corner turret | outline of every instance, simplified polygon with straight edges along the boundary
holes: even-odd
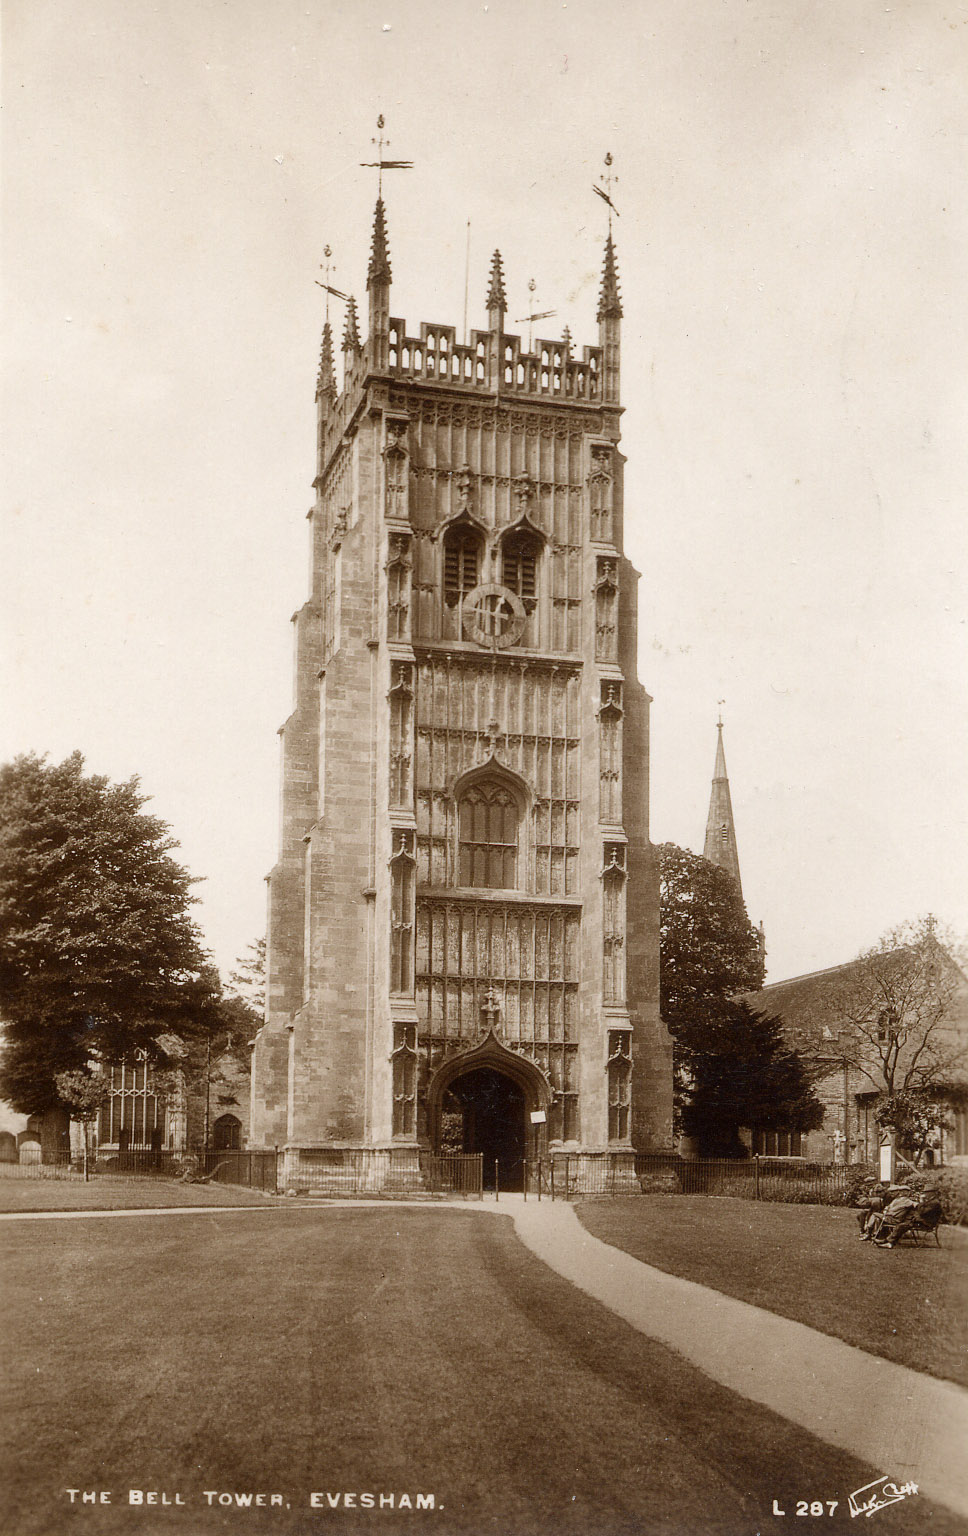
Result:
[[[389,348],[389,296],[391,277],[384,204],[381,195],[377,201],[375,209],[371,251],[367,277],[367,286],[369,298],[369,327],[372,358],[371,365],[376,372],[385,372],[388,366]]]

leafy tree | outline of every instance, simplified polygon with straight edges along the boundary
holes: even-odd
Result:
[[[228,997],[238,999],[246,1004],[257,1029],[263,1021],[265,1005],[266,938],[260,937],[248,946],[236,963],[236,968],[230,973],[226,987]]]
[[[968,1061],[964,1033],[956,1028],[952,1010],[964,979],[939,937],[935,920],[929,915],[892,929],[853,962],[834,971],[817,1002],[817,1014],[827,1026],[827,1039],[837,1041],[827,1054],[835,1053],[884,1097],[939,1092],[963,1082]]]
[[[109,1087],[106,1079],[98,1071],[79,1070],[58,1073],[54,1079],[60,1103],[69,1113],[71,1119],[81,1124],[83,1139],[83,1166],[85,1182],[88,1178],[92,1132],[102,1106],[109,1096]]]
[[[765,967],[761,936],[748,918],[739,887],[731,875],[700,856],[668,843],[657,848],[660,888],[660,1007],[673,1037],[675,1108],[678,1129],[697,1140],[702,1155],[742,1156],[746,1151],[739,1138],[739,1128],[805,1130],[821,1123],[823,1108],[814,1096],[799,1056],[784,1043],[780,1020],[762,1016],[736,998],[739,993],[757,991],[763,983]]]
[[[684,1134],[696,1138],[701,1156],[744,1157],[747,1151],[739,1137],[740,1126],[753,1130],[813,1130],[823,1122],[823,1107],[813,1092],[806,1069],[797,1052],[786,1045],[781,1019],[759,1013],[744,1002],[725,1000],[709,1011],[701,1028],[689,1028],[689,1044],[681,1047],[683,1075],[681,1121]]]
[[[879,1099],[874,1112],[874,1119],[880,1126],[893,1132],[897,1148],[912,1159],[915,1167],[920,1165],[929,1147],[937,1146],[942,1132],[953,1129],[953,1122],[948,1113],[949,1105],[940,1101],[929,1090],[904,1089]]]
[[[170,855],[177,845],[164,821],[146,814],[137,779],[118,785],[99,775],[85,776],[82,756],[77,752],[58,765],[31,753],[0,768],[0,1007],[6,1037],[0,1069],[0,1091],[20,1112],[39,1113],[54,1107],[68,1107],[57,1084],[59,1074],[87,1073],[92,1060],[114,1061],[141,1048],[157,1060],[162,1034],[197,1040],[219,1025],[222,988],[201,947],[199,931],[190,914],[192,878]]]
[[[693,1028],[701,1028],[718,1005],[737,993],[756,990],[762,985],[765,969],[760,935],[748,918],[739,887],[730,874],[700,856],[668,842],[657,847],[660,890],[660,1012],[677,1040]]]

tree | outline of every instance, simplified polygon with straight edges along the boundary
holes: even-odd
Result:
[[[226,986],[227,996],[238,999],[247,1006],[255,1028],[260,1027],[264,1019],[265,994],[266,938],[260,937],[248,946],[236,963],[236,968],[230,973]]]
[[[963,1010],[968,991],[964,976],[953,958],[954,946],[940,939],[935,919],[928,914],[887,931],[876,944],[820,982],[813,1012],[823,1031],[817,1052],[818,1069],[836,1059],[854,1079],[855,1091],[868,1093],[876,1123],[892,1134],[898,1148],[918,1164],[949,1126],[948,1105],[965,1101],[968,1064]]]
[[[761,936],[747,916],[739,886],[730,874],[704,858],[670,843],[657,847],[660,888],[660,1009],[673,1037],[675,1117],[680,1130],[697,1141],[702,1155],[742,1156],[746,1150],[739,1138],[739,1128],[805,1130],[822,1123],[822,1106],[814,1096],[798,1054],[784,1044],[780,1021],[760,1015],[736,997],[760,989],[766,971]]]
[[[57,1073],[55,1083],[60,1102],[70,1115],[71,1119],[81,1124],[83,1140],[83,1170],[86,1182],[89,1175],[89,1156],[92,1131],[101,1109],[110,1094],[106,1080],[98,1071],[77,1071]]]
[[[850,964],[833,973],[822,1000],[822,1011],[833,1027],[828,1032],[837,1039],[836,1053],[883,1097],[913,1094],[937,1098],[963,1081],[966,1067],[965,1033],[954,1028],[953,1005],[964,979],[938,936],[936,921],[929,915],[892,929]]]
[[[677,1040],[694,1027],[701,1028],[716,1006],[737,993],[758,990],[764,980],[765,968],[760,935],[748,918],[739,887],[731,875],[700,856],[668,842],[657,847],[660,890],[660,1012]]]
[[[738,1157],[747,1155],[738,1129],[804,1131],[818,1127],[823,1121],[823,1106],[815,1095],[801,1057],[784,1042],[782,1020],[759,1013],[744,1002],[726,1000],[708,1013],[702,1030],[690,1029],[688,1044],[682,1047],[683,1078],[681,1120],[684,1133],[697,1140],[701,1156]]]
[[[0,768],[0,1011],[7,1029],[0,1071],[0,1092],[22,1113],[37,1113],[66,1104],[57,1083],[59,1074],[88,1073],[92,1061],[116,1061],[140,1048],[153,1060],[163,1054],[159,1037],[170,1033],[191,1041],[219,1026],[222,988],[201,947],[199,930],[190,915],[192,877],[170,855],[177,845],[165,823],[145,813],[137,779],[114,785],[101,775],[85,776],[82,756],[76,752],[58,765],[31,753]]]
[[[910,1089],[887,1095],[878,1101],[874,1114],[875,1123],[892,1132],[898,1149],[910,1157],[916,1167],[920,1165],[930,1147],[938,1146],[942,1132],[953,1130],[953,1121],[949,1118],[948,1104],[941,1102],[928,1090]]]

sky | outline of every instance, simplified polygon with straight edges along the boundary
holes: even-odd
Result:
[[[316,281],[329,243],[333,284],[364,301],[377,114],[385,113],[391,154],[415,165],[385,179],[395,316],[462,325],[469,239],[469,326],[482,326],[491,250],[504,253],[511,331],[530,305],[556,311],[541,332],[593,344],[606,208],[590,191],[611,152],[622,294],[626,549],[640,571],[640,675],[652,697],[652,836],[702,851],[720,699],[745,898],[766,931],[770,980],[838,963],[919,912],[968,932],[968,750],[965,522],[968,384],[968,4],[921,0],[887,6],[862,0],[587,0],[387,0],[167,0],[4,0],[4,601],[0,755],[83,752],[89,769],[122,780],[136,773],[200,883],[199,923],[223,970],[265,929],[265,877],[275,858],[279,802],[277,730],[291,708],[291,615],[308,595],[306,513],[313,500],[316,371],[325,298]]]

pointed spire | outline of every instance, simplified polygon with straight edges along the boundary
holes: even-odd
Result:
[[[742,895],[737,845],[723,742],[723,724],[721,718],[717,723],[717,746],[703,854],[708,861],[723,869],[734,878]]]
[[[606,243],[597,317],[599,321],[610,318],[621,319],[623,314],[617,271],[613,238],[609,232]]]
[[[324,322],[319,368],[316,387],[316,398],[324,397],[333,401],[337,396],[331,328],[328,319]]]
[[[504,283],[503,266],[500,250],[495,249],[492,258],[489,281],[489,286],[486,304],[489,314],[498,309],[501,315],[506,314],[507,306]]]
[[[382,197],[378,197],[375,209],[371,251],[367,279],[367,288],[377,285],[389,285],[391,281],[391,271],[388,248],[384,205]]]
[[[355,298],[351,295],[348,299],[345,320],[342,344],[343,353],[351,352],[355,355],[360,349],[360,339],[359,335],[357,310]]]

